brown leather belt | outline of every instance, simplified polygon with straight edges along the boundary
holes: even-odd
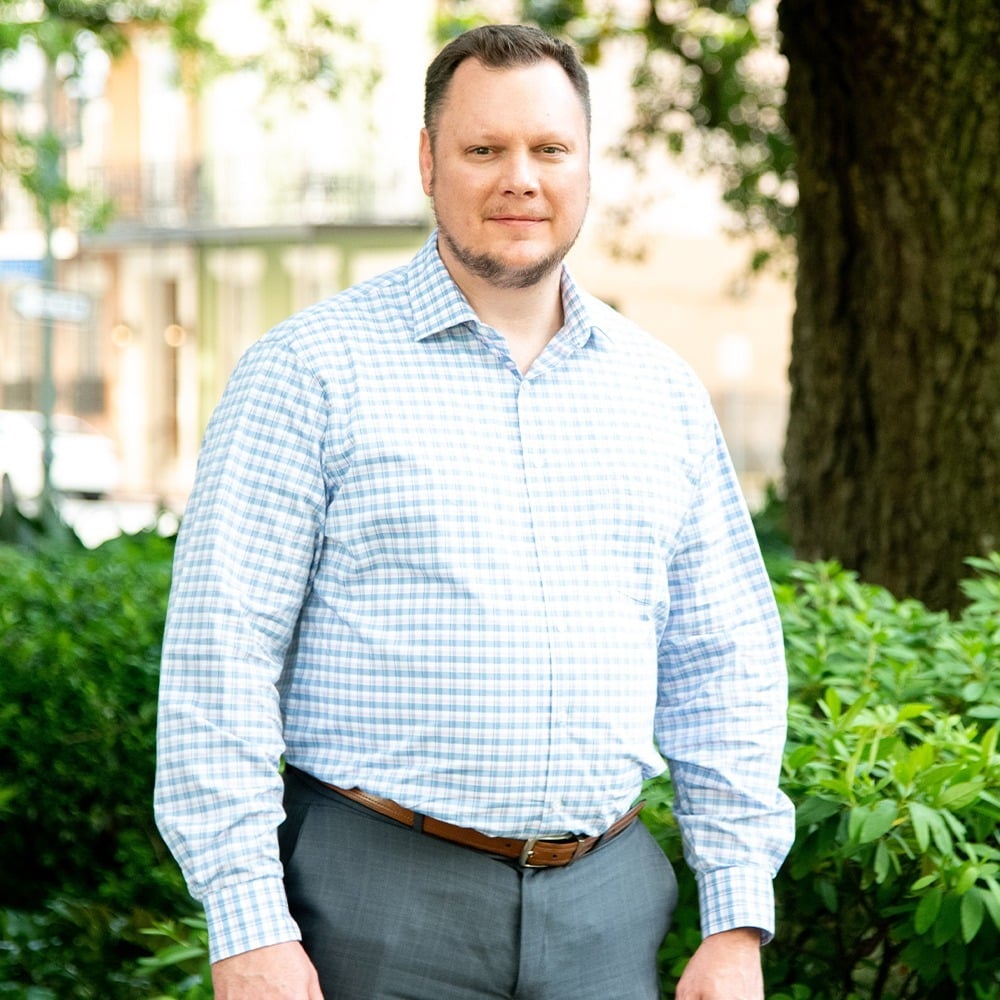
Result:
[[[323,782],[326,787],[350,800],[412,828],[418,826],[418,819],[423,820],[419,827],[424,834],[479,851],[515,860],[523,868],[541,868],[565,866],[589,853],[600,844],[613,838],[623,831],[635,820],[645,803],[641,800],[601,835],[551,840],[536,837],[525,840],[488,836],[473,829],[460,827],[426,816],[421,816],[391,800],[372,795],[356,788],[346,789]]]

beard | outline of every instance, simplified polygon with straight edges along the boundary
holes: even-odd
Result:
[[[521,265],[511,265],[495,255],[487,253],[477,253],[466,247],[461,246],[442,224],[440,218],[435,210],[439,236],[451,253],[466,270],[499,289],[527,289],[537,284],[559,267],[575,243],[580,231],[576,232],[571,239],[532,263]]]

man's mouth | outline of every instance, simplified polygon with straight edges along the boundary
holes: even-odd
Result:
[[[527,226],[543,222],[545,217],[510,214],[498,214],[489,216],[489,220],[498,223],[517,226],[522,225]]]

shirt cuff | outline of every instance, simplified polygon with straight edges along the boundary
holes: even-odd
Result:
[[[718,869],[698,876],[698,886],[702,936],[743,927],[752,927],[761,930],[761,944],[767,944],[774,936],[775,924],[773,878],[768,870],[732,867]]]
[[[285,942],[301,940],[301,932],[289,912],[285,890],[281,879],[262,878],[234,885],[206,896],[203,900],[209,935],[210,962],[214,962],[258,948]]]

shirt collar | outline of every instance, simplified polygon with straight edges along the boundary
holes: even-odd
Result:
[[[437,230],[435,229],[407,268],[407,284],[413,319],[413,338],[418,341],[464,324],[475,324],[481,322],[444,266],[437,249]],[[592,304],[576,284],[567,268],[563,266],[561,284],[564,314],[563,332],[568,340],[580,346],[588,342],[596,332],[612,343],[614,339],[614,331],[608,323],[598,321]]]

